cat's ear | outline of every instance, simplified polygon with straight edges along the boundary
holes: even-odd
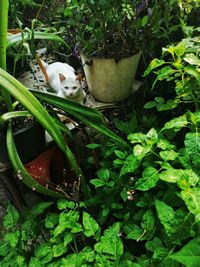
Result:
[[[76,76],[76,80],[81,81],[82,79],[82,73],[80,73]]]
[[[59,74],[60,81],[62,81],[66,79],[64,75],[60,73]]]

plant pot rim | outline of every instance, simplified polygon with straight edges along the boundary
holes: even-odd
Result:
[[[137,55],[141,55],[142,51],[139,51],[135,53],[129,55],[125,55],[118,58],[116,57],[102,57],[93,55],[89,56],[83,52],[81,51],[80,50],[80,54],[81,58],[82,56],[88,59],[89,60],[93,59],[102,60],[100,59],[105,60],[113,60],[117,62],[123,59],[129,58],[133,57]]]

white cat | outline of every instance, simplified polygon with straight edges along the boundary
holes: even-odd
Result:
[[[69,98],[78,102],[83,103],[85,96],[85,94],[81,85],[81,79],[79,75],[75,76],[75,69],[66,63],[57,62],[50,64],[48,64],[41,60],[42,64],[46,71],[48,78],[47,82],[50,86],[56,93],[59,96],[65,98]]]

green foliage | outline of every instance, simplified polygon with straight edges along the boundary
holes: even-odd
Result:
[[[157,82],[162,81],[173,82],[175,85],[175,92],[176,96],[174,99],[170,99],[165,103],[164,99],[160,97],[156,97],[155,101],[151,101],[145,104],[145,108],[149,109],[150,108],[156,107],[158,111],[169,110],[175,108],[182,103],[187,104],[191,104],[195,105],[196,110],[198,109],[200,93],[199,91],[200,83],[199,65],[200,61],[199,54],[199,37],[188,37],[175,45],[171,45],[166,48],[162,48],[162,59],[153,59],[144,74],[146,77],[151,72],[156,73],[156,78],[152,86],[152,89],[155,88]]]

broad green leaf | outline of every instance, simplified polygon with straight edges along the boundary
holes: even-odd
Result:
[[[148,145],[151,145],[157,142],[158,138],[158,136],[157,131],[153,128],[151,129],[150,129],[146,135],[146,136],[145,140]]]
[[[200,133],[194,133],[190,132],[186,134],[184,144],[185,142],[185,146],[186,152],[194,165],[197,168],[199,168],[200,164]]]
[[[157,181],[159,180],[159,176],[158,172],[155,168],[151,167],[147,167],[143,172],[143,177],[141,178],[137,178],[137,180],[135,184],[135,188],[142,191],[146,191],[156,186]]]
[[[37,204],[31,209],[31,215],[32,213],[33,217],[35,217],[44,212],[45,208],[46,209],[54,203],[52,202],[41,202]]]
[[[146,135],[142,133],[136,133],[132,134],[129,134],[128,136],[128,140],[130,140],[132,144],[139,143],[144,143],[145,139],[146,139]]]
[[[70,209],[74,209],[75,207],[75,203],[73,201],[69,201],[65,199],[60,199],[58,200],[57,201],[57,208],[60,210],[64,210],[68,208]]]
[[[84,256],[79,253],[78,254],[74,253],[72,254],[70,254],[65,257],[62,258],[60,263],[59,267],[81,267],[83,266]]]
[[[8,242],[1,240],[0,241],[0,256],[5,257],[10,251],[10,246]]]
[[[124,175],[124,174],[133,172],[139,167],[140,163],[140,161],[136,158],[134,154],[130,154],[132,155],[129,155],[124,163],[124,164],[120,172],[120,176]]]
[[[186,73],[194,77],[197,81],[199,86],[200,86],[200,73],[197,71],[195,66],[191,66],[189,65],[185,67],[184,70]]]
[[[66,253],[68,249],[66,245],[63,244],[65,243],[62,243],[55,245],[52,247],[53,257],[58,257]]]
[[[183,58],[183,60],[184,60],[191,65],[198,65],[196,66],[200,65],[200,59],[195,55],[191,53],[186,54]]]
[[[171,74],[174,74],[175,70],[169,66],[166,66],[162,68],[157,72],[156,71],[157,77],[156,79],[160,81],[161,81],[168,78]]]
[[[83,212],[83,223],[84,235],[87,237],[91,237],[91,236],[95,237],[96,240],[98,240],[97,232],[99,231],[99,226],[92,216],[89,216],[91,215],[85,212]]]
[[[39,259],[35,257],[31,257],[28,267],[42,267],[42,265]]]
[[[177,183],[177,184],[181,189],[186,190],[190,188],[192,185],[192,187],[196,186],[199,180],[199,176],[192,170],[190,169],[186,169],[184,170],[180,170],[180,178]]]
[[[170,236],[176,232],[176,228],[174,227],[177,223],[175,219],[175,212],[172,207],[168,205],[164,202],[157,199],[156,198],[155,203],[156,209],[158,217],[160,221],[164,228],[167,235]]]
[[[161,60],[157,58],[156,58],[152,60],[149,65],[147,69],[144,73],[144,77],[145,76],[149,75],[150,72],[156,68],[161,66],[167,63],[163,60]]]
[[[106,182],[102,180],[98,179],[93,179],[89,181],[91,182],[89,183],[93,184],[97,189],[97,187],[101,187],[106,185]]]
[[[181,197],[184,201],[188,209],[195,217],[196,222],[200,222],[200,189],[198,188],[190,188],[190,189],[183,191],[181,191]]]
[[[145,237],[143,229],[141,228],[137,225],[132,223],[130,224],[131,223],[126,223],[123,228],[126,234],[126,239],[132,239],[137,241],[142,240],[140,241],[145,240]]]
[[[189,267],[199,267],[200,257],[200,242],[199,237],[196,238],[190,241],[182,248],[177,252],[169,256],[171,258],[183,264],[184,266]]]
[[[145,212],[144,213],[142,217],[141,226],[146,232],[149,236],[149,233],[151,237],[153,236],[154,232],[154,220],[155,222],[152,210],[148,209],[150,210],[148,210]]]
[[[175,183],[178,182],[181,177],[181,170],[179,169],[170,168],[166,170],[165,170],[160,173],[159,174],[159,178],[164,181],[167,182],[171,183]]]
[[[119,223],[115,223],[114,225],[105,230],[103,236],[101,236],[100,241],[101,242],[96,243],[94,247],[95,251],[99,253],[104,253],[113,257],[111,258],[117,263],[118,263],[120,258],[123,254],[123,244],[120,238],[119,237],[120,229],[120,225]]]
[[[15,207],[10,204],[9,204],[7,208],[7,212],[5,216],[4,217],[3,222],[3,226],[7,229],[12,228],[17,225],[19,218],[20,217],[18,212]]]
[[[126,154],[123,152],[119,150],[114,150],[114,152],[118,158],[122,159],[126,159]]]
[[[56,213],[48,213],[45,219],[45,226],[47,229],[51,229],[55,227],[56,224],[57,226],[59,219],[59,215]]]
[[[157,147],[158,147],[163,150],[174,150],[175,149],[175,145],[170,143],[167,139],[164,139],[160,138],[157,143]]]
[[[157,106],[157,103],[154,101],[151,101],[147,102],[144,106],[145,109],[150,109]]]
[[[36,247],[34,251],[35,256],[40,259],[44,258],[44,257],[51,252],[52,248],[51,244],[45,243],[37,246]]]
[[[135,158],[139,161],[143,158],[151,151],[152,145],[148,145],[144,146],[138,144],[136,145],[135,145],[133,150]]]
[[[175,129],[173,130],[178,131],[180,130],[188,125],[188,120],[186,114],[183,115],[177,118],[175,118],[166,123],[162,129],[160,130],[162,131],[170,129]]]
[[[161,151],[159,154],[164,161],[172,161],[170,160],[174,161],[179,155],[178,153],[173,150],[168,150],[164,151]]]
[[[110,177],[110,173],[109,169],[103,168],[102,168],[98,170],[97,173],[98,178],[106,182],[108,181]]]
[[[186,47],[184,43],[182,42],[178,43],[174,48],[174,51],[177,56],[180,57],[184,55]]]
[[[16,231],[8,233],[6,233],[4,237],[5,241],[9,242],[10,246],[14,248],[16,247],[19,240],[20,234],[19,230],[16,230]]]
[[[127,200],[128,194],[127,196],[127,191],[124,187],[120,193],[120,195],[124,202]]]

